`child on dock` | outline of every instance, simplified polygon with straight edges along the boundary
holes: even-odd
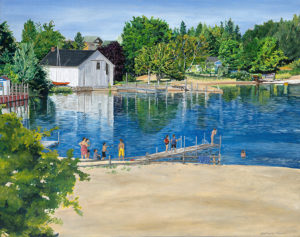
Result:
[[[95,160],[99,160],[101,156],[98,154],[98,150],[96,149],[94,149],[93,159]]]
[[[87,159],[91,158],[90,157],[90,148],[89,150],[90,145],[90,141],[87,137],[86,141],[87,151]]]
[[[167,134],[164,140],[164,142],[166,147],[166,151],[167,153],[169,146],[169,141],[170,143],[169,138],[169,137]]]
[[[214,137],[217,133],[217,131],[215,127],[212,131],[211,136],[211,145],[215,144],[214,143]]]
[[[125,147],[125,145],[122,139],[120,139],[120,142],[118,146],[119,152],[119,161],[121,157],[123,157],[123,161],[124,161]]]

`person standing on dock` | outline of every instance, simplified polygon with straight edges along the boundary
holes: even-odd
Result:
[[[102,148],[102,160],[105,160],[106,156],[107,147],[108,147],[106,144],[106,142],[104,142]]]
[[[211,145],[215,144],[214,143],[214,137],[217,133],[217,131],[215,127],[212,131],[211,136]]]
[[[86,141],[87,151],[87,159],[91,158],[90,157],[90,148],[89,150],[90,145],[90,141],[87,137]]]
[[[166,148],[166,153],[168,151],[170,140],[169,142],[169,137],[167,134],[164,140],[164,141]]]
[[[82,140],[79,144],[81,148],[81,159],[87,158],[87,148],[86,139],[84,136]]]
[[[123,161],[124,161],[125,151],[125,145],[122,138],[121,140],[120,138],[120,142],[118,146],[119,152],[119,161],[121,157],[123,157]]]
[[[176,139],[175,134],[172,135],[171,144],[171,150],[175,152],[176,152],[177,143],[178,139]]]

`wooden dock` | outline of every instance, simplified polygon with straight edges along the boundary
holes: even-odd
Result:
[[[5,94],[4,92],[4,88],[2,88],[2,92],[0,95],[0,104],[8,104],[8,107],[11,102],[23,101],[28,100],[29,96],[29,91],[28,84],[11,84],[11,86],[8,86],[7,92]]]
[[[166,159],[170,158],[174,158],[182,155],[182,159],[181,159],[184,164],[185,160],[185,156],[190,159],[190,155],[186,156],[186,154],[188,154],[192,152],[199,152],[199,155],[201,151],[209,149],[220,148],[220,144],[199,144],[201,145],[196,145],[183,148],[179,148],[174,151],[167,151],[159,152],[151,154],[147,154],[143,156],[129,157],[125,157],[124,161],[120,161],[116,159],[112,160],[109,158],[106,160],[81,159],[80,160],[79,166],[82,167],[98,166],[117,165],[125,165],[142,164],[146,164],[153,161],[157,161]]]

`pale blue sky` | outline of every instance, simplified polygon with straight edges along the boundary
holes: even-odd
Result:
[[[131,20],[133,16],[139,16],[144,15],[148,17],[154,16],[166,20],[169,24],[171,28],[178,27],[181,21],[184,20],[188,27],[195,26],[201,21],[209,25],[219,24],[220,21],[228,20],[230,17],[240,26],[242,33],[256,24],[260,24],[270,19],[276,20],[285,19],[291,19],[294,14],[300,14],[300,0],[251,0],[247,1],[241,0],[187,0],[183,1],[179,0],[153,0],[149,1],[143,0],[68,0],[0,0],[0,15],[1,21],[7,21],[17,40],[20,40],[24,22],[30,18],[36,22],[44,23],[53,20],[57,28],[66,38],[73,39],[78,30],[84,35],[95,35],[99,36],[104,40],[114,40],[121,34],[125,21]]]

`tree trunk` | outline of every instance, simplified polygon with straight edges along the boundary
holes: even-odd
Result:
[[[158,74],[156,74],[157,82],[158,86],[160,84],[161,76],[161,74],[159,72]]]

